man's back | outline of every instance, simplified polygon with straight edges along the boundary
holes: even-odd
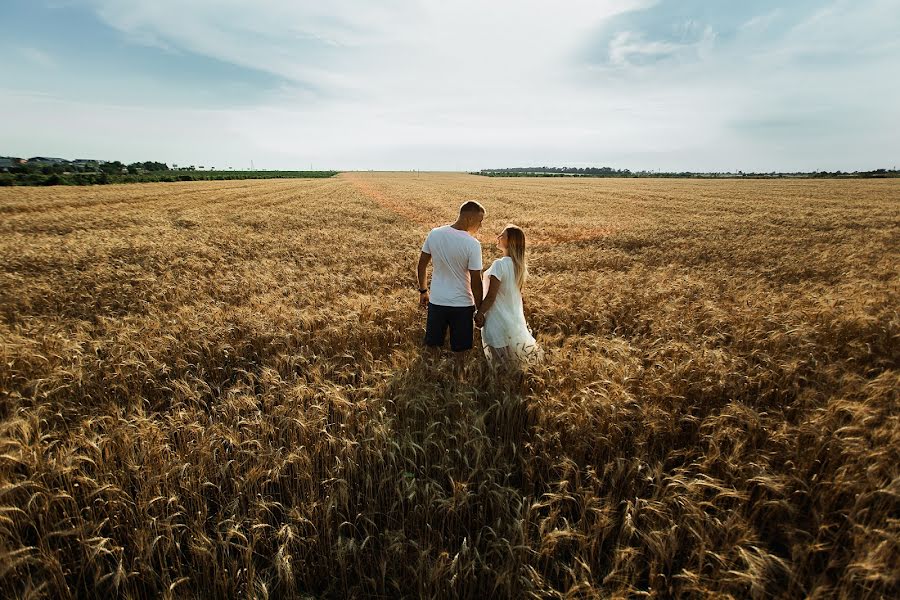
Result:
[[[431,230],[423,245],[422,252],[432,255],[433,269],[430,297],[430,302],[436,305],[462,307],[475,305],[475,300],[472,291],[469,271],[482,270],[481,244],[466,231],[458,230],[448,224]]]

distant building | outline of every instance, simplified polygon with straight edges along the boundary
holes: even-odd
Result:
[[[39,165],[47,165],[64,164],[69,162],[68,160],[60,158],[52,157],[32,157],[27,160],[28,163]]]
[[[77,170],[81,172],[87,171],[90,172],[98,170],[100,165],[107,161],[94,160],[92,159],[76,159],[71,161],[71,165]]]

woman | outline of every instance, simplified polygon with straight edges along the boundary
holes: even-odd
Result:
[[[514,225],[507,225],[498,237],[498,246],[503,252],[504,256],[494,262],[484,274],[483,288],[486,293],[481,308],[475,318],[476,323],[482,326],[481,337],[485,354],[491,362],[508,365],[517,364],[540,357],[540,350],[525,321],[521,292],[527,275],[527,267],[525,257],[525,237],[522,229]]]

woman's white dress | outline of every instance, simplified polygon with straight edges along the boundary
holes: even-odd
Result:
[[[495,261],[483,274],[483,288],[486,295],[490,287],[490,277],[494,276],[500,281],[500,287],[494,302],[485,315],[486,320],[481,332],[483,349],[488,358],[492,360],[496,356],[520,360],[530,360],[539,358],[540,350],[526,323],[521,293],[516,283],[514,263],[510,257],[504,257]]]

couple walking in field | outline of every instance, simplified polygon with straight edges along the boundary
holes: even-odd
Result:
[[[518,366],[539,355],[540,350],[526,323],[521,293],[527,276],[524,231],[515,225],[507,225],[497,237],[497,246],[504,254],[483,273],[481,243],[473,236],[480,229],[485,213],[484,207],[476,201],[469,201],[460,206],[457,222],[432,229],[422,247],[417,268],[420,305],[427,310],[425,345],[435,353],[443,346],[448,333],[450,346],[456,357],[457,374],[461,373],[466,353],[474,347],[474,325],[480,328],[483,351],[492,364],[508,367]],[[433,264],[430,290],[427,284],[427,270],[429,263]]]

